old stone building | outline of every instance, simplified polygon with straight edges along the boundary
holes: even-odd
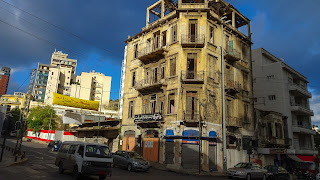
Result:
[[[227,161],[228,167],[235,166],[238,162],[249,161],[246,149],[243,143],[253,138],[253,113],[252,92],[250,20],[231,5],[221,0],[214,1],[202,0],[161,0],[147,8],[146,26],[136,35],[127,39],[126,58],[124,59],[125,71],[122,81],[124,82],[123,90],[122,123],[121,133],[123,150],[134,150],[142,153],[145,159],[167,165],[167,167],[186,170],[193,169],[197,170],[201,164],[201,171],[223,171],[222,134],[222,89],[221,84],[224,79],[225,91],[227,138]],[[222,78],[221,74],[222,45],[223,43],[225,77]],[[247,30],[242,33],[239,28]],[[199,148],[201,152],[201,158],[199,158]],[[202,138],[199,144],[199,134]]]

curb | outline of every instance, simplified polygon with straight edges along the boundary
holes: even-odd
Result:
[[[152,165],[151,167],[158,170],[165,171],[173,172],[179,174],[187,175],[192,176],[199,176],[216,177],[226,177],[226,175],[224,174],[219,173],[215,174],[216,173],[201,172],[201,174],[192,172],[188,172],[180,169],[176,169],[172,168],[162,167],[156,164]]]
[[[28,158],[26,158],[18,162],[15,162],[7,166],[7,167],[14,166],[24,163],[28,161]]]

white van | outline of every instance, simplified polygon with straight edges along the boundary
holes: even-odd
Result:
[[[64,170],[68,170],[72,172],[74,179],[78,179],[82,175],[95,175],[99,176],[100,180],[104,180],[108,176],[112,176],[112,166],[113,160],[112,155],[109,149],[106,145],[95,143],[89,143],[74,141],[70,141],[68,142],[64,142],[59,149],[58,153],[56,158],[55,165],[59,167],[59,172],[60,174],[64,172]]]

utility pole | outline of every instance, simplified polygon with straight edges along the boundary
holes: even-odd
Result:
[[[21,120],[21,124],[19,136],[17,143],[19,145],[15,146],[19,149],[16,149],[18,153],[19,152],[21,151],[22,141],[24,135],[27,130],[27,118],[30,106],[30,103],[32,96],[33,89],[35,76],[36,69],[33,69],[31,75],[30,81],[27,94],[26,94],[25,98],[26,98],[24,102]]]
[[[201,174],[201,139],[202,135],[201,122],[202,124],[201,119],[201,104],[200,100],[198,100],[199,102],[199,174]]]
[[[198,171],[199,169],[199,174],[201,174],[201,164],[203,163],[201,163],[202,147],[202,127],[201,112],[201,106],[205,107],[206,105],[207,104],[202,104],[198,98],[199,106],[199,167]],[[204,100],[205,102],[205,99]]]
[[[226,16],[221,19],[222,20],[221,25],[221,39],[222,43],[221,48],[221,73],[222,71],[221,84],[222,102],[222,114],[223,132],[223,169],[225,173],[227,170],[227,147],[226,142],[227,144],[226,131],[226,126],[225,107],[225,91],[224,75],[225,77],[224,68],[224,47],[223,40],[224,42],[224,23],[227,23],[231,21],[231,20],[224,22],[224,19],[227,18]]]

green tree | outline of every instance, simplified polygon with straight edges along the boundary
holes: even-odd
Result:
[[[28,128],[34,130],[34,132],[38,132],[41,130],[45,129],[49,129],[49,128],[51,113],[52,112],[52,116],[51,127],[52,130],[55,130],[56,126],[55,117],[56,119],[56,113],[53,109],[53,112],[51,106],[39,106],[37,107],[31,108],[29,113],[28,120]]]
[[[10,131],[15,130],[16,122],[21,121],[20,115],[21,115],[20,109],[16,108],[14,110],[13,108],[10,112],[9,110],[9,113],[7,113],[11,115],[7,117],[10,119]]]

